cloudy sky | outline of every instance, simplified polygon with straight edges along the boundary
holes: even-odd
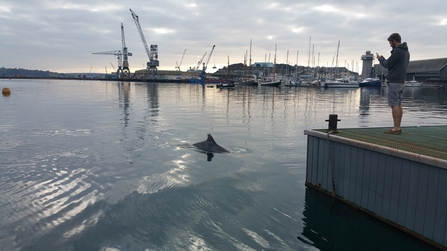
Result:
[[[392,32],[399,32],[410,48],[411,60],[447,57],[447,0],[386,0],[367,1],[351,0],[212,0],[133,0],[129,1],[101,0],[29,0],[25,1],[11,0],[0,0],[0,67],[34,69],[61,72],[90,72],[103,73],[112,71],[111,63],[117,68],[117,59],[113,56],[91,54],[95,52],[121,50],[121,35],[120,24],[124,24],[126,44],[133,56],[128,58],[131,71],[144,68],[148,59],[129,9],[133,10],[138,16],[148,44],[158,44],[160,69],[175,70],[176,62],[180,63],[184,50],[187,49],[180,69],[185,70],[196,65],[205,53],[209,54],[213,45],[217,45],[207,67],[211,70],[214,65],[219,68],[227,64],[229,57],[230,64],[243,62],[252,39],[252,62],[273,61],[276,44],[277,48],[277,62],[294,64],[305,65],[335,66],[338,40],[340,44],[338,65],[361,71],[361,56],[367,50],[388,56],[390,49],[386,39]],[[309,37],[312,45],[309,51]]]

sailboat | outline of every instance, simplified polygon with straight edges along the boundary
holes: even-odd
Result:
[[[230,79],[229,76],[229,57],[228,55],[228,59],[227,74],[227,79],[216,86],[219,88],[231,88],[235,87],[234,80]]]
[[[359,83],[357,81],[353,81],[349,78],[337,78],[334,80],[328,80],[325,82],[325,86],[329,88],[357,88],[359,87]],[[339,40],[338,43],[336,57],[335,76],[335,78],[338,74],[337,69],[338,71],[338,58],[340,42]]]
[[[281,81],[279,78],[277,81],[276,76],[276,57],[277,47],[275,44],[275,49],[274,64],[273,77],[270,77],[269,74],[265,74],[265,70],[264,73],[264,75],[260,82],[259,80],[259,85],[264,86],[271,86],[278,87],[281,85]]]
[[[414,75],[413,78],[411,81],[405,81],[405,87],[421,87],[423,83],[421,82],[416,81]]]
[[[238,82],[238,85],[251,86],[258,86],[258,84],[257,77],[254,75],[252,75],[252,61],[251,54],[252,42],[250,39],[250,50],[249,69],[249,73],[247,76],[245,69],[246,71],[246,55],[244,58],[244,75],[242,79]]]

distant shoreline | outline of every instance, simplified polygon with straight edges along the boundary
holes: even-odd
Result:
[[[28,76],[12,77],[0,76],[0,79],[25,79],[48,80],[81,80],[98,81],[102,81],[125,82],[140,82],[155,83],[153,82],[160,83],[189,83],[189,79],[131,79],[133,78],[127,79],[111,78],[83,77],[44,77]],[[446,87],[447,84],[442,84],[438,82],[424,82],[423,87]]]
[[[169,83],[189,83],[189,79],[129,79],[109,78],[85,77],[38,77],[28,76],[12,77],[0,76],[0,79],[34,79],[41,80],[39,79],[46,80],[86,80],[93,81],[91,80],[100,81],[109,81],[120,82],[124,81],[135,82],[148,82]]]

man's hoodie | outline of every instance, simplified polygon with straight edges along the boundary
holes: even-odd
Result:
[[[382,66],[388,69],[388,74],[387,78],[388,82],[395,83],[405,83],[408,64],[409,64],[410,55],[408,49],[407,43],[404,42],[397,46],[391,51],[391,56],[387,59],[382,58],[384,57],[379,58],[379,61]]]

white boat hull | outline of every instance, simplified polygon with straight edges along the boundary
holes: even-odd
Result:
[[[338,79],[334,81],[329,81],[325,82],[325,86],[329,88],[357,88],[359,87],[359,83],[355,81],[351,81],[348,79]]]
[[[421,82],[413,81],[409,81],[405,82],[405,87],[421,87],[422,85],[422,83]]]

